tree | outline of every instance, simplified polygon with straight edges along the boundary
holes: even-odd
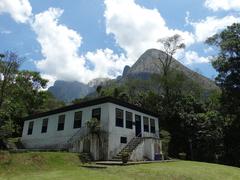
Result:
[[[162,43],[163,52],[165,53],[164,56],[158,58],[162,66],[163,74],[165,76],[167,76],[170,69],[171,64],[173,59],[174,54],[180,49],[184,49],[185,48],[185,44],[183,43],[182,42],[181,36],[177,34],[173,35],[173,36],[157,40],[159,41],[161,45]]]
[[[14,79],[18,68],[22,59],[16,54],[12,52],[6,52],[5,54],[1,54],[0,57],[0,73],[1,77],[0,84],[0,108],[2,108],[2,103],[3,105],[5,98],[7,92],[8,94],[8,90],[11,83],[13,83],[13,79]]]
[[[47,81],[41,77],[40,73],[31,71],[19,70],[19,67],[22,60],[18,55],[12,52],[6,52],[5,54],[0,56],[0,73],[1,77],[0,82],[0,139],[5,138],[11,136],[17,136],[21,135],[22,127],[23,123],[22,118],[28,115],[41,112],[59,107],[63,104],[55,99],[49,92],[42,90],[46,87]],[[46,106],[49,102],[53,106]]]
[[[98,85],[96,89],[96,91],[99,97],[100,95],[101,97],[102,86],[100,85]]]
[[[105,151],[106,149],[104,147],[105,144],[103,143],[106,143],[107,134],[106,134],[107,132],[102,129],[100,123],[99,119],[93,118],[91,119],[90,120],[86,122],[86,127],[87,127],[89,131],[89,135],[88,133],[87,138],[92,140],[93,141],[95,136],[96,138],[97,136],[98,143],[99,153],[100,159],[104,159],[105,157],[106,152]]]
[[[163,52],[157,60],[160,62],[160,67],[157,63],[157,67],[158,67],[160,72],[161,72],[159,79],[161,89],[159,90],[162,91],[163,89],[165,111],[164,116],[167,117],[169,116],[170,109],[172,105],[171,104],[171,95],[170,91],[174,77],[176,75],[175,72],[171,71],[171,66],[173,59],[174,54],[178,51],[177,50],[183,49],[185,48],[185,44],[183,43],[180,35],[177,34],[170,37],[159,39],[158,42],[160,42],[162,46]],[[176,82],[175,79],[174,82]],[[159,94],[161,93],[162,95],[161,91]]]
[[[213,36],[207,39],[207,44],[217,47],[219,52],[218,54],[212,62],[213,66],[219,73],[215,79],[217,84],[222,90],[222,96],[223,100],[226,104],[227,111],[234,113],[240,114],[240,44],[240,24],[234,24],[226,29],[220,33]]]
[[[240,136],[240,24],[234,23],[233,25],[229,26],[221,32],[207,39],[206,43],[217,48],[218,54],[214,58],[212,64],[218,73],[218,74],[215,80],[218,86],[221,88],[222,92],[220,103],[222,104],[220,109],[222,114],[225,118],[225,135],[224,139],[225,157],[225,163],[240,166],[240,140],[239,142]]]

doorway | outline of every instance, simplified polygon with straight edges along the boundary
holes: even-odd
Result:
[[[139,115],[135,115],[135,136],[140,137],[142,137],[141,128],[141,116]]]

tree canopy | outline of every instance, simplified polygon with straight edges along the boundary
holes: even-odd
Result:
[[[0,55],[0,73],[1,77],[0,82],[0,139],[5,137],[12,136],[20,136],[23,123],[22,118],[25,116],[36,113],[45,111],[54,108],[64,105],[57,100],[47,91],[42,91],[46,86],[48,81],[42,78],[39,72],[28,71],[19,69],[21,63],[24,59],[20,57],[15,53],[11,52],[7,52]]]

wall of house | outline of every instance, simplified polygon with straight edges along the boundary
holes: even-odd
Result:
[[[82,128],[84,127],[86,122],[91,119],[92,115],[92,109],[99,108],[101,108],[101,125],[105,131],[106,130],[108,129],[108,117],[109,113],[108,109],[109,103],[103,103],[105,104],[101,104],[74,110],[69,111],[62,113],[55,114],[35,119],[25,121],[24,124],[21,141],[25,146],[26,148],[43,149],[53,149],[64,148],[67,142],[77,131],[81,129],[81,128],[74,129],[73,127],[74,121],[74,113],[78,111],[82,111]],[[60,131],[57,131],[58,121],[58,116],[64,114],[65,114],[65,121],[64,130]],[[47,132],[45,133],[41,133],[43,119],[46,119],[44,118],[48,118],[48,125]],[[28,128],[30,121],[34,121],[33,131],[31,135],[27,135]]]
[[[108,159],[110,159],[114,157],[122,148],[124,148],[131,139],[136,136],[135,131],[135,126],[134,124],[132,129],[130,129],[126,128],[126,111],[134,113],[133,114],[133,122],[135,122],[135,115],[140,115],[141,117],[141,128],[142,136],[145,137],[151,137],[156,135],[149,132],[144,132],[143,120],[143,116],[154,119],[155,120],[155,124],[156,132],[158,132],[159,131],[158,120],[157,118],[144,113],[139,112],[131,109],[111,103],[109,103],[109,129],[108,134],[109,132],[108,147]],[[116,115],[115,110],[116,108],[120,109],[124,111],[124,116],[123,127],[117,127],[115,123],[116,123]],[[127,143],[120,143],[120,138],[123,137],[127,137]],[[149,121],[149,129],[150,127],[150,119]]]
[[[160,152],[156,152],[154,146],[155,144],[159,144],[157,145],[161,146],[160,141],[159,139],[153,138],[144,138],[143,140],[132,153],[130,157],[130,160],[135,161],[148,160],[155,160],[155,154]],[[161,155],[161,152],[160,153]]]
[[[139,112],[122,106],[117,105],[113,103],[104,103],[101,104],[83,108],[73,110],[62,113],[55,114],[43,117],[25,121],[21,139],[26,148],[39,149],[55,149],[64,148],[67,142],[77,131],[81,130],[81,128],[75,129],[73,128],[74,120],[74,113],[78,111],[82,111],[82,128],[84,128],[86,122],[91,119],[92,115],[92,110],[96,108],[101,108],[101,129],[106,132],[104,143],[104,149],[100,153],[106,153],[106,159],[110,159],[116,155],[122,148],[124,148],[131,139],[136,136],[135,131],[135,127],[134,123],[132,129],[126,129],[126,111],[133,113],[133,122],[135,122],[135,116],[136,114],[141,116],[141,132],[144,137],[151,137],[156,135],[149,132],[144,132],[143,116],[154,119],[155,123],[156,132],[159,132],[158,125],[158,120],[157,118],[144,113]],[[115,110],[116,108],[120,109],[124,111],[123,127],[116,127],[116,121]],[[64,130],[60,131],[57,131],[58,121],[58,116],[64,114],[65,114],[65,121]],[[91,152],[95,160],[99,159],[99,150],[96,144],[91,144]],[[48,127],[46,133],[41,133],[43,119],[48,118]],[[83,147],[83,143],[79,141],[74,145],[73,151],[82,151]],[[30,121],[34,121],[33,131],[31,135],[27,135],[28,128]],[[139,158],[136,159],[142,158],[141,154],[146,154],[147,150],[143,147],[137,150]],[[120,143],[120,137],[127,137],[127,143]],[[149,130],[150,128],[150,119],[149,121]]]

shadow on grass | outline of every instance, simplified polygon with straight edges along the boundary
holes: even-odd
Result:
[[[80,167],[91,169],[105,169],[108,167],[99,165],[93,165],[89,164],[87,165],[80,165]]]

